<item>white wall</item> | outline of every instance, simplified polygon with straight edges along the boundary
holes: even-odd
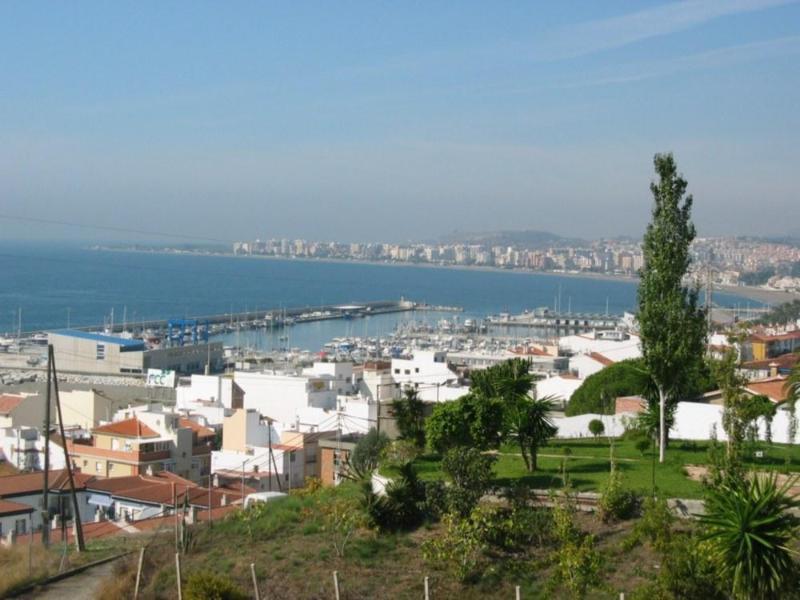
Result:
[[[702,441],[711,439],[715,426],[717,439],[721,441],[728,440],[722,425],[723,406],[686,402],[679,402],[675,415],[675,423],[670,432],[670,438]],[[624,431],[626,419],[636,418],[633,414],[623,413],[619,415],[608,415],[586,414],[573,417],[553,418],[554,423],[560,428],[556,437],[563,438],[590,437],[588,430],[588,422],[596,418],[602,419],[606,429],[605,435],[621,435]],[[772,441],[776,443],[790,443],[788,436],[789,412],[780,408],[772,423]],[[759,419],[759,439],[766,440],[766,428],[764,420]],[[800,403],[795,409],[797,417],[800,421]],[[791,443],[800,443],[799,434]]]
[[[232,398],[233,380],[227,377],[199,375],[192,375],[190,379],[190,385],[178,386],[176,390],[176,409],[193,409],[197,400],[213,401],[220,406],[230,409],[232,405]]]
[[[308,406],[325,409],[336,409],[336,392],[330,388],[332,379],[328,376],[311,377],[269,373],[253,373],[237,371],[234,376],[234,380],[245,392],[244,407],[255,409],[264,416],[272,418],[284,425],[293,425],[301,409]]]
[[[612,415],[587,414],[570,417],[557,417],[552,419],[553,423],[558,427],[557,438],[589,438],[593,437],[588,428],[589,422],[595,419],[601,420],[605,427],[604,436],[611,436],[616,437],[622,435],[625,430],[625,420],[630,419],[632,415],[628,414]]]
[[[606,365],[593,358],[587,354],[580,354],[569,358],[569,370],[576,372],[580,379],[585,379],[594,374],[604,369]]]
[[[437,383],[442,384],[449,380],[454,379],[458,376],[447,367],[446,352],[420,351],[415,351],[411,359],[393,358],[391,362],[391,374],[394,381],[402,384],[409,383],[415,383],[432,385]]]

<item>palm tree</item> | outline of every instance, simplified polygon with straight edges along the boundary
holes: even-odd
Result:
[[[403,397],[393,401],[392,406],[396,425],[400,435],[400,439],[411,441],[418,448],[424,448],[425,444],[425,434],[424,403],[418,396],[417,390],[413,388],[407,388],[404,392]]]
[[[800,520],[789,511],[800,507],[799,497],[790,495],[789,489],[796,480],[789,480],[782,485],[778,485],[776,474],[721,484],[710,491],[705,506],[706,514],[700,518],[705,530],[703,538],[709,547],[710,555],[719,569],[723,580],[731,583],[732,597],[752,599],[780,598],[796,576],[798,566],[793,557],[796,553],[789,546],[795,540],[800,527]]]
[[[536,398],[530,397],[515,403],[510,409],[508,415],[509,433],[516,435],[522,456],[528,470],[537,471],[537,457],[539,448],[557,433],[557,428],[551,420],[550,415],[555,405],[551,397]]]
[[[485,399],[499,399],[503,403],[505,434],[516,438],[522,456],[528,470],[535,471],[537,467],[537,455],[539,447],[545,444],[558,431],[549,416],[555,405],[553,397],[537,399],[533,386],[535,378],[530,372],[530,361],[518,358],[500,363],[482,371],[475,371],[472,376],[472,390]]]

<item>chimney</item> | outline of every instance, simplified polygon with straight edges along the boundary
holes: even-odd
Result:
[[[776,362],[772,362],[768,365],[769,367],[769,376],[773,378],[778,376],[778,365]]]

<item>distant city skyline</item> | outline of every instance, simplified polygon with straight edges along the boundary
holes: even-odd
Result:
[[[143,231],[171,231],[213,239],[291,238],[398,242],[432,240],[453,231],[541,230],[586,240],[641,235],[650,216],[654,153],[672,151],[695,199],[694,218],[699,235],[800,235],[800,226],[786,218],[797,204],[800,121],[800,4],[796,0],[578,1],[568,3],[462,3],[447,5],[309,4],[280,6],[242,4],[232,7],[209,3],[5,3],[0,6],[0,80],[4,84],[0,105],[0,213]],[[0,219],[3,239],[110,239],[106,231]]]

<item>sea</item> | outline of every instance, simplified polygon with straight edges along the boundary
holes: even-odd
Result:
[[[266,259],[211,255],[94,250],[77,244],[0,241],[0,332],[16,333],[21,310],[23,332],[103,325],[113,312],[115,323],[221,314],[248,311],[404,299],[436,305],[462,307],[463,313],[420,311],[297,324],[288,331],[290,346],[315,352],[334,337],[385,336],[407,321],[435,323],[442,319],[480,318],[504,312],[513,314],[542,307],[558,307],[565,312],[621,314],[636,308],[636,281],[510,271],[288,259]],[[278,333],[263,332],[238,341],[268,350],[286,342],[277,340]],[[732,307],[755,303],[730,294],[714,294],[716,304]]]

